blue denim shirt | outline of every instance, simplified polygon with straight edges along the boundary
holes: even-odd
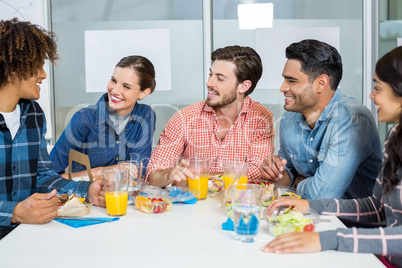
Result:
[[[153,135],[155,130],[155,122],[156,118],[155,113],[150,106],[143,104],[136,103],[131,114],[131,117],[122,133],[117,134],[110,119],[106,108],[108,97],[106,92],[96,104],[86,107],[75,113],[68,125],[59,138],[51,152],[50,157],[55,171],[61,174],[65,172],[65,169],[68,165],[68,157],[70,148],[88,155],[90,162],[91,168],[113,165],[122,160],[128,160],[132,153],[136,155],[136,160],[143,161],[144,172],[148,162],[152,148]],[[86,169],[84,165],[72,162],[72,172],[78,172]]]
[[[370,196],[381,164],[382,153],[380,141],[376,125],[370,111],[362,104],[352,97],[347,97],[338,89],[330,102],[321,114],[313,130],[308,126],[303,115],[299,113],[285,112],[280,122],[280,153],[288,162],[286,168],[293,180],[299,174],[307,178],[298,184],[297,191],[305,198],[310,199],[333,198],[360,198]]]
[[[0,113],[0,220],[0,231],[12,228],[17,224],[10,224],[16,204],[24,200],[36,192],[43,193],[51,192],[54,188],[59,192],[69,192],[70,190],[77,193],[87,193],[90,182],[77,182],[66,180],[61,177],[52,169],[52,165],[48,155],[45,138],[46,130],[46,123],[45,116],[38,103],[34,101],[21,99],[19,103],[21,111],[20,122],[20,126],[13,140],[3,117]]]

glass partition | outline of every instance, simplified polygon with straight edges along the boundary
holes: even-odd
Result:
[[[142,1],[122,0],[106,1],[84,0],[51,0],[51,13],[52,29],[58,37],[58,51],[61,59],[54,68],[54,95],[56,139],[60,136],[66,125],[74,112],[86,105],[96,103],[102,94],[106,92],[106,82],[100,92],[87,92],[85,62],[85,31],[103,30],[168,29],[170,38],[171,80],[171,90],[165,91],[158,91],[158,77],[164,74],[156,70],[156,76],[157,86],[156,91],[140,102],[152,105],[157,115],[157,126],[155,136],[155,143],[169,117],[180,108],[203,99],[204,78],[203,63],[202,0],[152,0]],[[105,55],[99,55],[98,61],[101,66]],[[109,46],[110,53],[115,53],[116,47]],[[114,68],[115,62],[106,81],[111,77]],[[126,42],[123,38],[115,42]],[[133,50],[133,54],[140,53]],[[98,77],[103,80],[106,77]]]
[[[61,59],[54,68],[55,139],[59,137],[74,112],[80,108],[91,103],[95,103],[106,90],[106,83],[102,92],[87,92],[85,62],[85,31],[101,30],[168,29],[170,38],[171,80],[171,90],[155,92],[141,102],[152,105],[157,114],[157,126],[154,139],[155,146],[160,133],[171,115],[179,109],[205,98],[205,80],[208,74],[210,52],[217,48],[234,44],[252,46],[262,55],[271,49],[257,42],[265,29],[239,30],[238,11],[238,4],[256,4],[273,3],[273,18],[272,29],[280,33],[297,36],[298,32],[307,28],[311,30],[330,29],[338,33],[338,46],[344,63],[344,73],[340,88],[343,92],[360,100],[364,100],[364,54],[364,0],[273,0],[269,1],[255,0],[152,0],[143,1],[127,0],[102,1],[88,0],[50,0],[52,29],[58,37],[58,47]],[[278,123],[283,111],[283,95],[279,91],[279,84],[268,83],[272,80],[280,80],[285,57],[283,49],[276,53],[282,60],[263,60],[265,71],[263,77],[267,83],[263,83],[251,94],[252,98],[268,107],[275,115]],[[273,38],[269,43],[275,44],[282,40]],[[100,66],[105,55],[99,55]],[[269,70],[279,71],[278,75],[273,75]],[[113,53],[115,47],[111,46],[107,48]],[[300,29],[290,33],[289,29]],[[324,34],[329,37],[330,32]]]
[[[354,97],[363,102],[364,91],[363,82],[363,70],[364,66],[363,53],[364,49],[363,34],[364,28],[363,13],[364,9],[362,0],[340,0],[336,1],[330,0],[271,0],[267,1],[257,0],[244,1],[240,0],[227,1],[223,0],[213,0],[213,47],[217,48],[233,44],[239,44],[253,47],[262,55],[271,47],[277,48],[279,46],[262,46],[258,44],[259,29],[249,30],[241,30],[238,23],[237,10],[239,4],[250,4],[273,3],[273,27],[275,31],[267,32],[267,38],[273,43],[281,42],[280,38],[298,41],[304,38],[297,36],[304,36],[315,39],[316,32],[323,31],[324,37],[326,29],[338,31],[339,35],[338,48],[343,60],[343,77],[339,87],[342,92]],[[250,96],[266,106],[274,113],[276,120],[275,126],[278,130],[281,115],[285,112],[283,108],[284,100],[283,94],[279,90],[282,79],[281,75],[285,60],[285,46],[282,50],[278,50],[262,59],[264,66],[264,72],[262,80],[266,75],[269,79],[278,81],[275,85],[268,83],[264,87],[259,86]],[[304,29],[308,29],[308,34],[300,34]],[[277,149],[279,146],[279,140],[275,139]],[[275,76],[272,74],[275,69]],[[328,31],[327,35],[332,34]]]

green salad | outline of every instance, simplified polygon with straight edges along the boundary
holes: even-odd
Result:
[[[269,224],[269,231],[275,236],[291,232],[314,231],[314,226],[313,222],[302,213],[298,211],[294,210],[287,210],[281,215],[277,216],[273,218],[269,218],[268,222]]]

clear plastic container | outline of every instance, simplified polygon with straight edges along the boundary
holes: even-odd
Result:
[[[319,222],[319,216],[313,209],[301,210],[280,207],[275,209],[271,215],[269,215],[264,211],[264,218],[268,223],[268,228],[270,233],[275,236],[291,232],[313,232],[317,223]]]
[[[169,196],[154,194],[142,194],[144,195],[137,196],[135,200],[135,205],[138,210],[145,213],[156,214],[157,214],[169,211],[171,209],[172,203],[175,199]]]
[[[93,204],[92,200],[91,200],[86,196],[88,195],[73,194],[69,195],[65,194],[59,194],[59,200],[58,213],[57,217],[59,218],[80,217],[85,215],[88,214]],[[67,195],[68,196],[67,201],[63,200],[64,199],[65,199],[63,195]]]
[[[201,192],[187,187],[179,186],[169,186],[171,187],[166,187],[164,195],[167,195],[174,198],[176,200],[172,201],[175,203],[180,202],[185,202],[195,198],[197,198],[200,196]]]

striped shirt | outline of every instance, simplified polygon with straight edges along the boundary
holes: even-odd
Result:
[[[60,192],[67,192],[71,190],[78,193],[88,191],[89,182],[74,182],[63,179],[58,174],[53,171],[51,162],[48,155],[45,138],[46,128],[46,122],[44,114],[38,103],[28,100],[20,100],[19,104],[21,109],[20,126],[14,139],[11,138],[11,134],[5,122],[4,117],[0,114],[0,231],[12,227],[16,227],[11,222],[14,209],[17,203],[24,200],[36,192],[47,193],[56,188]]]
[[[322,250],[336,250],[357,253],[371,253],[386,256],[387,261],[397,267],[402,267],[402,182],[400,181],[394,190],[387,194],[383,194],[382,183],[382,173],[380,173],[377,179],[371,196],[361,199],[338,200],[334,199],[309,200],[310,207],[319,213],[325,215],[334,215],[347,220],[358,222],[377,222],[386,221],[386,228],[341,228],[336,230],[320,232],[320,238]],[[389,136],[395,132],[396,125],[390,131]],[[383,160],[386,160],[387,154],[385,150]],[[388,138],[383,145],[386,149]]]
[[[203,101],[198,102],[179,111],[169,120],[161,134],[158,144],[152,154],[147,169],[147,176],[152,170],[163,169],[168,169],[174,167],[180,158],[190,158],[195,157],[202,158],[206,158],[210,160],[210,173],[214,173],[223,172],[222,163],[232,161],[245,161],[249,163],[249,168],[248,175],[249,179],[255,179],[260,178],[260,173],[258,169],[263,159],[271,156],[273,150],[274,136],[273,115],[269,110],[259,103],[254,101],[250,97],[246,97],[239,115],[228,130],[223,141],[218,137],[219,129],[216,112]]]

